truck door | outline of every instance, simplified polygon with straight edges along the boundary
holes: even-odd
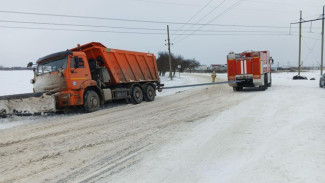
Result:
[[[80,89],[82,84],[83,83],[88,80],[91,80],[91,76],[89,66],[87,62],[87,59],[79,56],[71,56],[69,57],[70,63],[69,61],[70,71],[70,78],[66,81],[70,83],[67,85],[71,86],[71,89]]]

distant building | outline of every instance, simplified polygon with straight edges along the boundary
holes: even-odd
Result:
[[[205,71],[209,68],[208,67],[207,65],[199,65],[198,68],[197,66],[195,70],[200,71]]]
[[[209,68],[209,70],[222,71],[227,71],[227,65],[225,64],[211,64]]]

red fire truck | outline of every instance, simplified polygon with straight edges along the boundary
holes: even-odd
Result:
[[[269,87],[271,87],[272,80],[271,77],[271,65],[274,61],[270,55],[269,51],[247,51],[242,53],[238,53],[230,52],[227,57],[228,75],[228,81],[238,81],[234,83],[232,82],[228,84],[232,87],[234,91],[239,91],[246,87],[258,87],[263,90],[265,90]]]

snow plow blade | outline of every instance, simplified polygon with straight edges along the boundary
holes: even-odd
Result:
[[[54,95],[53,95],[40,92],[38,93],[30,93],[14,95],[0,96],[0,117],[6,117],[12,115],[31,115],[48,113],[57,111],[56,110],[56,104]]]

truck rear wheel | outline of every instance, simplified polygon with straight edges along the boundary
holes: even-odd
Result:
[[[84,108],[85,112],[93,112],[99,110],[100,104],[99,96],[98,95],[95,91],[91,90],[90,90],[86,92],[84,96]]]
[[[238,87],[233,87],[233,91],[239,91],[243,90],[243,87],[240,87],[236,86]]]
[[[156,95],[156,92],[153,86],[149,84],[149,85],[146,86],[146,92],[144,96],[145,100],[149,102],[154,100]]]
[[[266,74],[264,77],[264,85],[260,86],[259,88],[264,91],[265,90],[267,89],[269,84],[268,83],[268,79]]]
[[[323,83],[321,79],[320,78],[319,87],[323,88],[324,86],[324,81]]]
[[[143,100],[143,93],[140,87],[138,86],[134,86],[131,93],[131,97],[130,99],[133,104],[138,104],[142,102]]]
[[[268,87],[271,87],[272,85],[272,78],[270,73],[270,82],[268,83]]]

